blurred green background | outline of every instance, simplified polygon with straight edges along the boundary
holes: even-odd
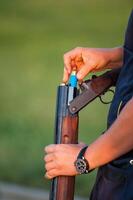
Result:
[[[23,185],[45,188],[49,188],[50,181],[44,180],[43,148],[46,145],[53,142],[55,102],[56,96],[56,87],[61,82],[63,71],[63,54],[67,51],[77,46],[94,47],[113,47],[123,44],[124,33],[128,18],[132,5],[130,0],[66,0],[4,0],[0,0],[0,180],[17,183]],[[106,128],[106,118],[109,107],[101,104],[98,99],[80,113],[80,126],[79,130],[80,140],[84,141],[89,144]],[[95,172],[87,176],[81,176],[77,178],[76,193],[84,196],[88,195],[94,182]]]

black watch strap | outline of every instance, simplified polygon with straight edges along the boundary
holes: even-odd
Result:
[[[82,148],[79,153],[77,159],[81,159],[84,155],[86,150],[88,147],[89,146],[86,146]]]
[[[77,159],[74,164],[78,173],[81,174],[88,174],[90,172],[89,168],[89,164],[87,160],[86,160],[84,156],[85,152],[88,147],[89,146],[86,146],[82,148],[79,153],[77,157]]]

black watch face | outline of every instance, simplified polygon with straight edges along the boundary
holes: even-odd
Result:
[[[85,160],[79,158],[79,160],[78,158],[75,162],[75,166],[78,172],[81,174],[88,172],[87,169],[87,164]]]

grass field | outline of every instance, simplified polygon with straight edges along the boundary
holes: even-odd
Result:
[[[124,33],[128,18],[132,5],[130,0],[114,0],[110,1],[104,0],[54,0],[56,1],[48,0],[29,0],[25,1],[19,0],[1,0],[0,3],[0,91],[0,180],[38,187],[49,188],[49,182],[43,179],[44,172],[43,155],[43,147],[47,144],[52,143],[53,139],[54,121],[54,116],[56,92],[56,88],[62,79],[63,65],[63,53],[77,46],[102,47],[113,47],[123,44]],[[97,100],[80,113],[80,131],[79,129],[80,140],[84,141],[89,144],[92,141],[106,128],[106,119],[108,106],[103,105]],[[77,184],[76,188],[77,194],[87,196],[90,191],[94,180],[95,172],[87,176],[82,176],[77,178]]]

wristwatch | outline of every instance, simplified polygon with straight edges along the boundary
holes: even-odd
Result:
[[[83,147],[80,151],[76,160],[74,163],[75,168],[76,166],[76,171],[80,174],[86,174],[90,172],[92,170],[89,170],[89,164],[87,160],[86,160],[84,156],[85,152],[88,147],[89,146],[84,146],[86,147]]]

